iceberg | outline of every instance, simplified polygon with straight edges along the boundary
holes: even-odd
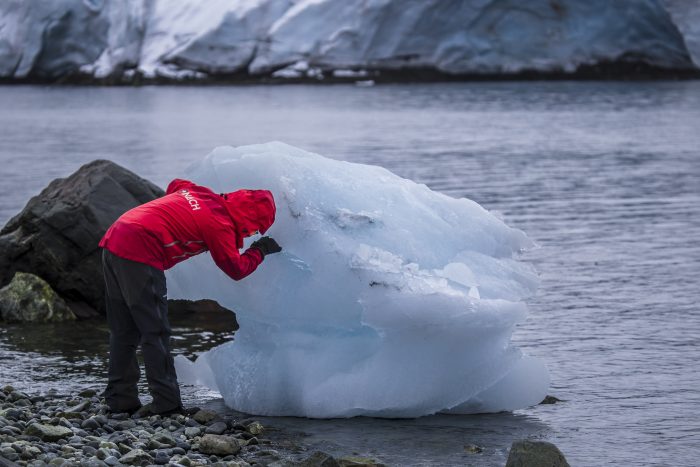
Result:
[[[220,392],[228,406],[243,412],[260,415],[326,418],[359,416],[414,417],[440,412],[461,413],[493,412],[517,409],[540,403],[550,383],[546,366],[509,343],[516,325],[525,319],[527,310],[523,301],[537,289],[538,279],[533,267],[516,259],[519,252],[533,245],[523,232],[510,227],[472,200],[451,198],[380,167],[334,160],[278,142],[240,147],[220,147],[187,170],[184,177],[222,192],[245,188],[271,189],[277,202],[277,219],[268,233],[284,247],[283,252],[269,256],[251,276],[234,283],[204,253],[167,271],[170,298],[212,298],[236,312],[240,327],[233,340],[201,355],[194,363],[181,356],[175,362],[181,382],[205,385]]]

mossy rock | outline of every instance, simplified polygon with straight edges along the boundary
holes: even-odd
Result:
[[[64,300],[54,291],[48,283],[39,277],[30,273],[16,272],[11,282],[0,290],[0,315],[5,322],[57,322],[75,320],[76,317]]]
[[[521,440],[513,442],[507,460],[506,467],[570,467],[563,454],[554,444],[548,442],[540,441]]]

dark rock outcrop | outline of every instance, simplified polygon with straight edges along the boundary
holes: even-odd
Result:
[[[570,467],[561,451],[553,444],[548,442],[540,441],[521,440],[513,442],[507,460],[506,467]]]
[[[0,317],[7,322],[57,322],[71,320],[75,320],[75,316],[64,300],[52,289],[48,283],[39,277],[29,273],[17,272],[10,283],[0,290]]]
[[[190,326],[200,326],[206,329],[216,329],[230,331],[234,331],[240,329],[234,312],[222,306],[214,300],[208,299],[196,300],[168,299],[168,312],[171,317],[179,317],[187,320]]]
[[[0,286],[7,284],[17,271],[28,272],[41,276],[64,298],[78,317],[88,317],[104,310],[103,296],[104,290],[100,253],[98,243],[107,228],[125,211],[163,195],[163,191],[155,185],[114,163],[106,160],[97,160],[83,166],[69,177],[52,181],[39,195],[32,198],[21,212],[9,221],[0,232]]]

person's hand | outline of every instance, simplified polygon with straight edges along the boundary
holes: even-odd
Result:
[[[263,255],[263,257],[271,254],[280,252],[282,249],[280,245],[271,237],[264,236],[251,244],[251,248],[255,248],[259,250]]]

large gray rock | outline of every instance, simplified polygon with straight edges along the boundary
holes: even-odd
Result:
[[[57,426],[34,423],[26,428],[24,432],[25,435],[38,437],[44,441],[48,441],[52,442],[73,436],[72,430],[63,426]]]
[[[0,317],[7,322],[58,322],[77,319],[74,314],[63,299],[53,290],[47,282],[35,275],[28,273],[16,272],[11,282],[0,290]]]
[[[238,439],[232,436],[222,435],[206,434],[200,439],[199,446],[199,451],[206,454],[212,454],[222,456],[237,454],[246,443],[244,440]]]
[[[10,220],[0,232],[0,286],[6,285],[17,271],[30,272],[42,277],[64,298],[79,317],[86,317],[104,310],[104,290],[99,241],[108,227],[125,211],[163,195],[163,190],[111,161],[97,160],[83,166],[69,177],[52,181],[39,195],[32,198],[21,212]]]
[[[134,465],[152,464],[154,458],[146,452],[141,449],[133,449],[118,459],[121,464]]]
[[[506,467],[570,467],[561,451],[553,444],[548,442],[538,441],[521,440],[513,442],[509,454]]]

